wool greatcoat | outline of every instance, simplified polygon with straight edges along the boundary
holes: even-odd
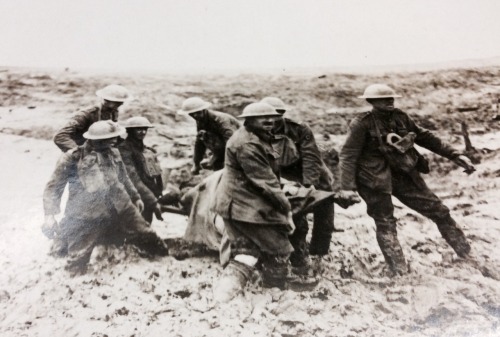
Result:
[[[225,161],[225,170],[216,191],[213,210],[223,218],[231,248],[231,255],[245,254],[263,258],[263,264],[275,266],[276,263],[286,261],[293,248],[288,238],[288,233],[291,229],[288,220],[288,215],[291,210],[291,206],[280,185],[279,176],[279,154],[272,147],[270,142],[272,135],[253,130],[247,126],[243,126],[234,133],[227,143]]]
[[[246,127],[242,127],[236,131],[227,143],[225,161],[225,171],[217,190],[215,211],[224,218],[263,225],[279,225],[287,224],[287,214],[290,210],[290,203],[281,189],[278,176],[279,172],[279,160],[278,153],[274,151],[269,142],[264,141]]]
[[[153,253],[162,253],[166,248],[161,240],[154,231],[150,229],[134,204],[141,197],[128,177],[119,152],[115,147],[101,152],[94,149],[91,143],[87,142],[82,146],[64,153],[58,162],[55,170],[46,186],[43,199],[45,215],[55,215],[60,213],[60,203],[65,186],[69,184],[69,193],[64,215],[54,243],[58,248],[65,247],[69,256],[67,269],[83,268],[88,262],[93,249],[96,245],[106,243],[122,243],[126,240],[139,246]]]
[[[427,186],[417,169],[418,165],[409,172],[401,172],[390,167],[388,162],[379,148],[380,143],[375,125],[377,125],[383,142],[389,133],[395,133],[402,137],[413,131],[416,135],[415,143],[451,160],[455,159],[460,153],[442,141],[431,132],[419,126],[403,111],[396,109],[390,112],[367,112],[355,118],[351,123],[349,133],[340,154],[341,186],[342,190],[357,190],[367,205],[367,213],[374,219],[377,229],[377,240],[384,256],[391,269],[399,273],[407,272],[402,250],[396,235],[397,228],[392,199],[392,195],[409,207],[434,221],[443,237],[462,258],[471,250],[464,234],[451,217],[449,209],[442,202]]]
[[[152,219],[153,210],[157,203],[159,198],[162,194],[163,188],[162,173],[160,165],[157,158],[155,150],[144,145],[143,141],[135,139],[129,136],[126,140],[121,143],[118,147],[129,176],[140,195],[145,207],[143,215],[146,220],[151,223]]]

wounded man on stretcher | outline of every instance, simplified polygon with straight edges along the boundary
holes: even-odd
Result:
[[[212,204],[216,190],[224,170],[219,170],[208,176],[199,184],[189,190],[180,200],[180,207],[162,205],[162,211],[172,213],[188,215],[187,227],[183,238],[173,238],[167,239],[170,255],[178,259],[197,256],[219,254],[221,264],[225,265],[229,260],[230,248],[224,237],[224,223],[221,217],[212,211]],[[344,209],[360,201],[359,200],[339,199],[334,192],[317,190],[312,187],[307,188],[297,183],[282,179],[283,189],[291,204],[294,217],[311,213],[316,208],[327,202],[335,202]]]

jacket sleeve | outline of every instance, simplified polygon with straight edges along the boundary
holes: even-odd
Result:
[[[116,149],[113,149],[116,151],[115,154],[118,157],[116,162],[118,167],[119,173],[119,177],[120,181],[124,186],[132,201],[132,202],[136,202],[136,201],[141,199],[140,195],[134,185],[130,179],[128,175],[127,170],[123,161],[121,158],[120,152]]]
[[[223,138],[225,142],[227,142],[237,128],[235,128],[235,127],[229,118],[224,118],[217,116],[214,121],[216,124],[218,131],[218,132]]]
[[[286,215],[291,209],[290,203],[281,189],[280,183],[278,178],[271,168],[264,149],[261,145],[254,143],[248,143],[242,148],[240,148],[236,155],[244,173],[252,185],[254,187],[280,211]]]
[[[199,166],[201,162],[206,151],[206,147],[204,143],[200,138],[200,134],[199,136],[200,131],[204,130],[205,129],[201,126],[199,121],[197,121],[197,135],[195,140],[193,156],[193,162],[195,166]]]
[[[365,143],[366,135],[366,128],[362,120],[357,118],[351,123],[349,132],[340,153],[340,188],[343,190],[357,190],[356,181],[356,177],[357,163]]]
[[[410,116],[407,116],[411,131],[415,132],[417,136],[415,140],[416,144],[425,148],[439,155],[452,160],[459,156],[461,153],[455,149],[450,145],[443,141],[432,132],[424,128],[420,127],[414,122]]]
[[[298,148],[302,162],[302,177],[304,185],[313,185],[317,187],[320,178],[322,167],[322,161],[320,152],[315,140],[312,131],[307,125],[301,124],[301,132],[299,142],[299,148]]]
[[[44,215],[55,215],[60,213],[60,206],[61,200],[65,187],[69,180],[71,173],[76,169],[72,159],[71,153],[66,153],[61,156],[56,165],[56,167],[50,179],[45,188],[43,196]]]
[[[66,152],[69,150],[78,146],[74,139],[76,134],[82,134],[85,132],[89,125],[88,117],[82,113],[78,113],[77,115],[73,116],[67,124],[59,130],[57,132],[53,138],[54,143],[64,152]]]
[[[131,152],[126,149],[120,148],[120,151],[124,165],[125,165],[128,176],[135,187],[140,196],[140,197],[147,207],[153,207],[157,203],[157,199],[153,192],[144,184],[136,168]]]

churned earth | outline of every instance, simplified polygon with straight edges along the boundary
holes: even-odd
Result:
[[[3,102],[0,112],[0,187],[0,336],[409,336],[500,336],[500,283],[487,277],[458,258],[444,241],[433,223],[398,203],[395,211],[399,220],[399,237],[412,271],[409,275],[395,279],[384,278],[384,262],[376,242],[373,222],[365,213],[365,204],[360,204],[347,209],[336,208],[336,226],[345,231],[334,235],[330,254],[317,264],[322,279],[313,291],[299,292],[262,289],[257,282],[248,286],[243,294],[227,304],[216,304],[212,298],[212,285],[222,271],[217,259],[209,256],[177,260],[170,256],[153,259],[142,258],[133,248],[98,247],[93,253],[89,273],[71,278],[64,269],[64,261],[48,255],[50,241],[40,232],[43,219],[42,193],[61,151],[49,139],[77,108],[96,102],[95,89],[110,83],[124,84],[134,92],[135,100],[124,107],[120,119],[142,114],[158,125],[145,140],[158,149],[167,177],[180,179],[176,169],[185,165],[194,134],[194,122],[174,114],[184,98],[199,95],[213,102],[217,109],[235,114],[246,104],[268,95],[282,96],[294,109],[291,113],[312,125],[320,140],[328,132],[337,148],[341,145],[348,121],[365,104],[354,98],[371,82],[386,82],[406,93],[400,105],[456,146],[465,147],[459,133],[461,121],[468,120],[473,145],[478,149],[476,171],[470,177],[452,164],[426,153],[434,170],[426,179],[436,194],[442,198],[476,249],[495,270],[500,268],[500,249],[496,241],[500,234],[500,134],[498,122],[492,122],[488,88],[496,89],[499,67],[469,70],[448,70],[420,73],[377,75],[329,74],[321,79],[316,76],[274,76],[258,75],[189,77],[122,75],[10,69],[0,73],[0,92]],[[156,219],[152,226],[165,238],[182,236],[186,225],[185,216],[165,213],[163,222]]]

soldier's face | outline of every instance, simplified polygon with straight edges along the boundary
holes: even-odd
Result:
[[[197,120],[201,119],[204,110],[200,111],[197,111],[189,114],[193,119]]]
[[[139,127],[141,128],[129,128],[127,131],[130,137],[141,140],[145,140],[144,139],[147,134],[148,128],[144,127],[145,128]]]
[[[116,145],[118,138],[119,137],[113,137],[113,138],[98,140],[93,140],[94,148],[97,150],[105,150],[110,148]]]
[[[254,117],[248,118],[246,124],[256,130],[260,130],[268,132],[270,132],[274,127],[276,119],[276,116],[263,116],[261,117]]]
[[[393,97],[389,97],[387,98],[367,99],[367,100],[375,109],[385,111],[389,111],[394,110],[394,99]]]
[[[105,109],[116,110],[124,103],[122,102],[117,102],[113,101],[103,100],[102,108]]]

